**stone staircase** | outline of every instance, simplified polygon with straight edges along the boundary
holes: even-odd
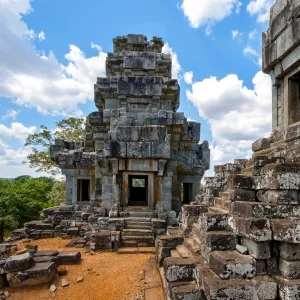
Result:
[[[125,226],[122,232],[121,237],[121,243],[122,247],[133,247],[142,246],[146,247],[150,246],[154,246],[155,238],[152,228],[151,218],[147,217],[126,217],[125,220]]]

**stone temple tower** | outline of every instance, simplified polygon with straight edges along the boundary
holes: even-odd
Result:
[[[83,144],[74,142],[70,143],[59,140],[51,147],[51,158],[58,163],[66,177],[67,187],[67,204],[74,204],[92,199],[99,202],[106,210],[110,217],[117,217],[123,211],[140,207],[147,211],[154,211],[158,209],[168,212],[179,206],[179,200],[183,203],[190,203],[199,192],[201,180],[205,170],[209,169],[210,153],[207,141],[199,145],[200,135],[200,123],[187,121],[183,113],[177,112],[180,100],[180,88],[177,80],[171,78],[172,61],[170,55],[162,53],[163,42],[161,38],[154,37],[151,41],[147,41],[146,36],[129,34],[125,36],[117,37],[113,40],[113,53],[108,53],[106,64],[106,77],[98,78],[94,87],[95,93],[95,104],[98,110],[87,117],[86,130],[86,139]]]

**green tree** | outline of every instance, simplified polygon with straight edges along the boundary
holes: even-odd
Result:
[[[0,179],[0,214],[1,218],[0,223],[2,223],[0,227],[0,241],[3,240],[4,231],[10,231],[14,229],[23,227],[24,223],[35,219],[39,219],[41,213],[44,208],[50,207],[49,194],[55,181],[53,178],[27,178],[22,176],[14,180]]]
[[[63,204],[64,202],[65,204],[66,192],[66,185],[64,181],[55,181],[53,184],[53,185],[50,192],[49,193],[49,202],[51,205],[52,206],[58,206]]]
[[[61,173],[56,163],[50,159],[50,145],[54,144],[55,139],[62,139],[66,141],[83,141],[85,132],[84,129],[84,119],[80,118],[69,118],[56,122],[56,130],[53,132],[43,125],[40,126],[41,129],[39,133],[29,134],[25,142],[25,146],[31,146],[31,153],[27,156],[27,160],[23,163],[29,163],[30,168],[35,168],[37,172],[46,172],[55,175]]]

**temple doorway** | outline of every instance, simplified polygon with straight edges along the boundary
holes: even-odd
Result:
[[[128,205],[131,206],[147,206],[148,204],[148,176],[144,175],[129,175],[128,178],[129,183],[128,192]]]
[[[84,179],[78,179],[77,188],[77,200],[78,202],[85,201],[90,201],[90,180]]]
[[[189,204],[192,200],[193,188],[193,184],[191,183],[182,183],[181,186],[181,202],[184,204]]]

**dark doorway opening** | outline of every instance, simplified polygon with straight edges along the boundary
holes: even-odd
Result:
[[[136,175],[129,175],[128,180],[129,178],[129,190],[128,188],[129,194],[128,201],[128,205],[135,206],[147,206],[148,204],[148,176]]]
[[[77,190],[77,197],[79,202],[84,201],[90,201],[90,180],[82,179],[78,179]]]
[[[300,121],[300,72],[296,73],[296,74],[289,78],[289,86],[288,105],[289,117],[288,122],[289,120],[289,125]]]
[[[193,186],[192,183],[182,183],[181,186],[181,202],[184,204],[189,204],[192,200],[192,190]]]

